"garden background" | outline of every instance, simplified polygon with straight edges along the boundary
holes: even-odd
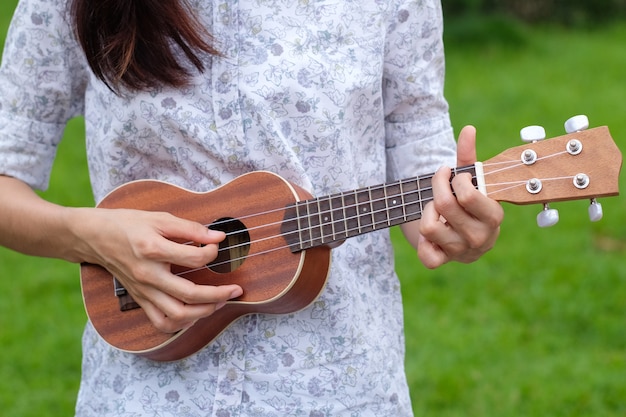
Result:
[[[605,215],[600,223],[589,223],[585,201],[554,204],[561,212],[561,222],[549,229],[538,229],[534,219],[541,206],[505,206],[506,215],[498,245],[480,261],[470,265],[449,264],[431,272],[419,266],[414,253],[393,230],[406,307],[407,369],[416,416],[591,416],[626,416],[626,214],[624,196],[602,199]],[[573,114],[587,114],[593,126],[608,125],[620,149],[626,147],[626,52],[625,0],[568,1],[546,0],[444,0],[446,23],[447,75],[446,91],[456,132],[467,123],[478,127],[479,159],[486,159],[519,143],[519,128],[532,124],[544,125],[550,137],[563,134],[563,122]],[[80,372],[80,337],[85,320],[76,265],[55,260],[31,258],[0,248],[0,410],[11,417],[72,416]],[[81,120],[73,120],[68,127],[46,199],[68,205],[93,205],[86,169]],[[0,39],[2,43],[16,0],[0,0]],[[622,194],[626,183],[621,175]]]

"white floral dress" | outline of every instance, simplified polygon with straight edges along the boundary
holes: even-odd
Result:
[[[224,58],[207,58],[207,72],[195,75],[191,86],[178,90],[166,88],[115,96],[90,72],[68,24],[66,0],[22,0],[16,12],[7,40],[0,77],[0,173],[20,178],[34,188],[46,189],[57,145],[69,117],[85,116],[89,169],[96,201],[124,182],[145,178],[164,180],[195,191],[208,191],[248,171],[270,170],[320,196],[434,171],[442,164],[454,164],[455,145],[442,92],[444,71],[440,4],[432,0],[246,0],[190,1],[202,21],[216,37]],[[380,231],[356,237],[334,250],[329,282],[318,300],[300,312],[284,315],[252,315],[239,319],[208,347],[184,360],[168,363],[153,362],[109,347],[87,323],[83,341],[83,369],[76,416],[220,416],[408,416],[412,414],[404,368],[403,312],[388,231]]]

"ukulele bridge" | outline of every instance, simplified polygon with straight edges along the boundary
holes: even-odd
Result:
[[[114,291],[117,298],[118,298],[120,311],[127,311],[141,307],[135,301],[132,297],[116,278],[113,278],[114,284]]]

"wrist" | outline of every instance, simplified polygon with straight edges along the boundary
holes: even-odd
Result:
[[[60,214],[61,229],[66,231],[59,236],[58,244],[61,250],[60,257],[70,262],[78,263],[85,262],[94,262],[94,256],[91,248],[89,236],[93,233],[95,221],[94,214],[95,210],[91,208],[63,207]]]

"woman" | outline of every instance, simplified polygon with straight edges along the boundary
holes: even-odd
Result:
[[[224,234],[167,214],[137,211],[61,207],[40,199],[31,189],[46,187],[57,144],[68,118],[85,116],[89,171],[96,202],[122,183],[152,177],[195,191],[209,191],[249,171],[270,170],[319,196],[435,171],[442,166],[475,162],[474,128],[463,129],[456,152],[443,92],[442,12],[437,1],[321,1],[263,0],[234,2],[121,0],[22,0],[16,11],[6,44],[0,76],[0,195],[12,195],[0,201],[0,244],[28,254],[101,264],[117,277],[159,330],[177,332],[242,294],[239,285],[200,286],[170,273],[170,264],[199,267],[213,260]],[[162,415],[265,416],[410,416],[411,408],[403,367],[404,347],[401,298],[388,231],[377,231],[350,239],[332,252],[332,267],[326,288],[314,304],[293,314],[275,316],[256,314],[239,319],[212,343],[189,358],[171,363],[155,362],[109,347],[87,323],[83,340],[83,369],[76,416]],[[450,169],[443,167],[433,178],[434,202],[425,206],[421,220],[402,226],[407,239],[417,248],[419,259],[430,269],[450,261],[473,262],[494,245],[503,215],[501,207],[475,189],[468,175],[456,175],[450,188]],[[176,244],[173,239],[201,243],[197,246]]]

